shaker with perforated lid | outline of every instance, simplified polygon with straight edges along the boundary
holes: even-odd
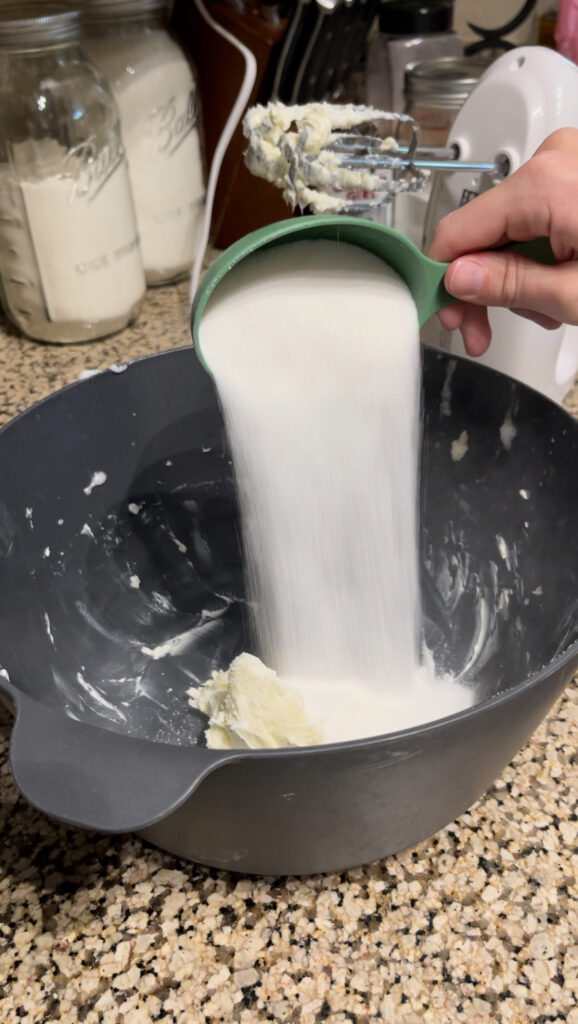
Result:
[[[107,77],[119,106],[124,141],[126,145],[147,283],[154,285],[176,280],[190,272],[200,242],[205,188],[198,119],[198,94],[194,69],[167,27],[167,0],[82,0],[85,25],[84,45],[89,56]]]
[[[116,105],[101,73],[89,63],[80,48],[81,13],[58,3],[25,3],[0,8],[0,272],[3,305],[8,316],[29,338],[57,342],[76,342],[98,338],[123,328],[136,316],[146,290],[132,197]]]

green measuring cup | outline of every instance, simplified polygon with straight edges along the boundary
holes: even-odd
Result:
[[[417,308],[420,328],[438,309],[456,300],[444,288],[443,279],[449,264],[430,260],[408,239],[393,229],[364,219],[338,215],[322,215],[284,220],[259,229],[241,238],[220,255],[201,281],[194,298],[191,315],[192,336],[198,357],[207,371],[211,372],[203,356],[199,338],[199,328],[203,313],[210,296],[226,274],[246,257],[257,251],[292,241],[323,239],[357,245],[379,257],[402,277],[410,289]],[[528,242],[509,244],[501,248],[520,253],[541,263],[551,264],[556,262],[547,238]]]

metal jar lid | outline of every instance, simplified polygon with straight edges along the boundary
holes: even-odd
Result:
[[[99,21],[119,15],[133,15],[146,14],[164,11],[168,6],[170,0],[82,0],[82,7],[85,21]]]
[[[446,103],[457,104],[465,101],[490,63],[478,58],[445,57],[417,63],[407,68],[405,74],[405,92],[407,97],[413,100],[424,100],[433,103]]]
[[[81,12],[62,3],[40,2],[25,2],[0,6],[0,48],[30,48],[73,40],[79,38],[81,33]]]

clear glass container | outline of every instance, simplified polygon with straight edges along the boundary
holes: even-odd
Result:
[[[422,61],[408,68],[405,73],[405,112],[413,117],[420,126],[420,146],[442,147],[446,144],[451,126],[458,112],[488,66],[490,62],[484,58],[468,57],[445,57],[440,59]]]
[[[487,59],[475,57],[446,57],[423,61],[407,68],[405,72],[405,112],[414,118],[420,127],[420,147],[445,147],[455,117],[488,65]],[[435,183],[436,172],[432,172],[424,188],[414,193],[408,193],[396,197],[393,223],[396,229],[424,250],[428,206]]]
[[[463,54],[463,44],[459,35],[452,30],[453,0],[388,0],[379,4],[377,21],[368,39],[367,56],[367,75],[366,97],[369,104],[380,109],[400,113],[404,111],[404,76],[407,68],[417,62],[448,56],[459,56]]]
[[[116,105],[101,73],[89,63],[79,48],[80,14],[62,5],[44,2],[0,7],[0,272],[3,305],[8,316],[29,338],[54,342],[76,342],[94,339],[122,329],[136,317],[146,290],[135,215]]]
[[[85,39],[84,46],[89,56],[107,77],[119,107],[135,203],[147,283],[155,286],[176,280],[190,273],[201,237],[205,189],[201,142],[198,123],[199,106],[195,71],[178,43],[168,31],[166,20],[167,0],[84,0]]]

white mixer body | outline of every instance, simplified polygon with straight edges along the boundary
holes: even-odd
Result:
[[[512,173],[531,156],[549,134],[559,127],[578,126],[578,67],[553,50],[529,45],[509,51],[495,61],[485,72],[456,117],[448,142],[457,144],[461,160],[488,162],[501,153],[508,156]],[[578,327],[565,325],[554,331],[547,331],[505,309],[491,308],[492,345],[480,361],[505,373],[560,402],[572,386],[578,371]],[[424,243],[426,249],[440,218],[494,185],[489,174],[458,171],[436,175],[427,210]],[[458,355],[465,355],[460,333],[444,331],[435,317],[424,327],[423,338],[426,343]]]

